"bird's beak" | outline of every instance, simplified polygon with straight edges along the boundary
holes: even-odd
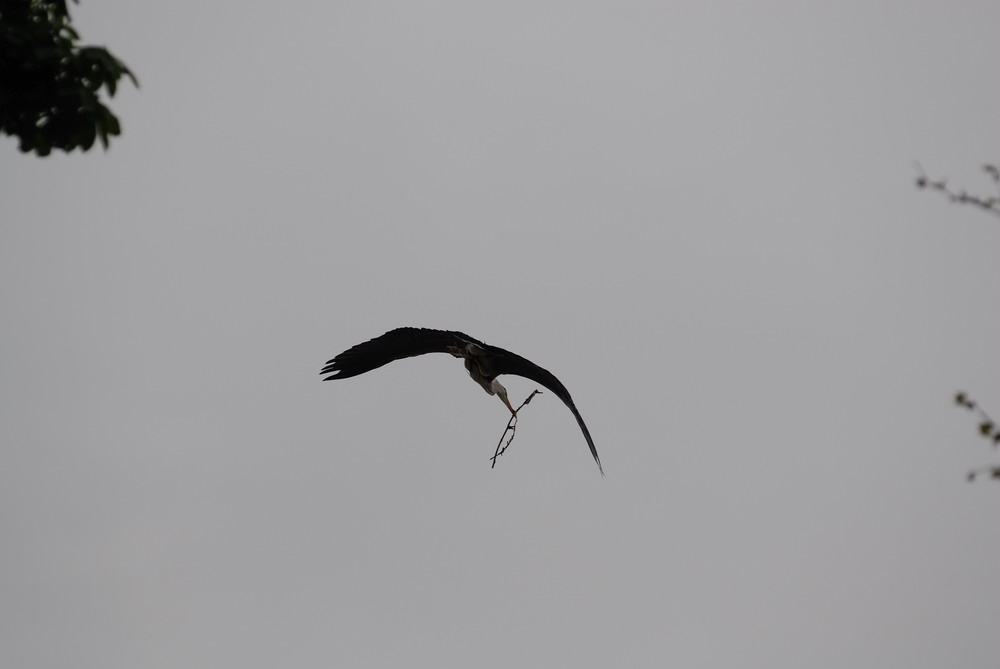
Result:
[[[504,386],[502,386],[495,378],[492,383],[494,390],[501,400],[507,407],[510,411],[512,415],[516,415],[517,411],[512,406],[509,401],[507,392]]]

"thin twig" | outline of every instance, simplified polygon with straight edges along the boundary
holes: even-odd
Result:
[[[955,403],[968,410],[978,413],[980,420],[978,428],[981,435],[991,441],[995,449],[1000,445],[1000,430],[995,422],[981,407],[978,403],[963,392],[955,394]],[[1000,466],[983,466],[968,472],[967,479],[971,483],[981,476],[1000,480]]]
[[[980,420],[978,427],[981,435],[986,438],[992,441],[994,447],[1000,447],[1000,429],[998,429],[997,424],[982,408],[978,403],[970,398],[963,392],[958,392],[955,397],[956,404],[979,414]]]
[[[928,177],[918,162],[916,166],[919,174],[915,181],[917,188],[935,190],[941,192],[952,202],[971,205],[993,214],[1000,216],[1000,197],[982,197],[970,194],[963,190],[955,190],[949,187],[946,179],[933,180]],[[983,169],[1000,189],[1000,169],[995,165],[988,164],[983,166]]]
[[[512,415],[499,441],[494,455],[491,459],[492,463],[491,468],[495,468],[497,458],[503,454],[511,443],[515,435],[518,415],[519,411],[526,405],[527,405],[536,394],[541,394],[541,391],[535,389],[522,403],[515,411]],[[503,440],[507,435],[509,431],[510,435],[505,445]]]

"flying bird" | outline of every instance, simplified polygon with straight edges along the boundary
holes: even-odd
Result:
[[[594,458],[603,476],[603,469],[591,435],[568,390],[553,374],[519,355],[485,343],[461,332],[420,328],[404,327],[392,330],[378,337],[352,347],[327,362],[320,375],[329,375],[324,380],[349,378],[372,370],[399,359],[431,353],[447,353],[463,359],[470,376],[490,395],[497,395],[514,416],[517,412],[510,403],[505,387],[497,379],[498,375],[509,374],[521,376],[541,384],[563,401],[576,418]]]

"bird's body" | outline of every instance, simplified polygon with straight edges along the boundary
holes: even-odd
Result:
[[[495,377],[504,374],[513,374],[530,379],[542,385],[562,400],[575,416],[596,462],[603,476],[603,469],[590,433],[565,386],[551,373],[519,355],[485,343],[460,332],[419,328],[404,327],[390,331],[369,341],[356,345],[327,362],[320,374],[328,375],[324,380],[348,378],[367,372],[399,359],[437,352],[446,353],[462,358],[471,377],[490,395],[498,395],[512,414],[516,414],[508,399],[506,390]]]

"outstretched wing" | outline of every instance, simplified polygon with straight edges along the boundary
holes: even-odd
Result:
[[[493,355],[493,371],[496,375],[507,374],[522,376],[542,385],[562,400],[574,415],[585,437],[591,452],[603,476],[603,468],[594,443],[589,431],[568,390],[554,375],[545,369],[518,355],[497,347],[489,346],[488,350]]]
[[[329,375],[325,380],[348,378],[367,372],[399,359],[437,352],[448,353],[452,347],[463,347],[470,342],[485,347],[481,342],[459,332],[419,328],[405,327],[393,330],[373,339],[355,346],[329,360],[321,371],[321,375]]]

